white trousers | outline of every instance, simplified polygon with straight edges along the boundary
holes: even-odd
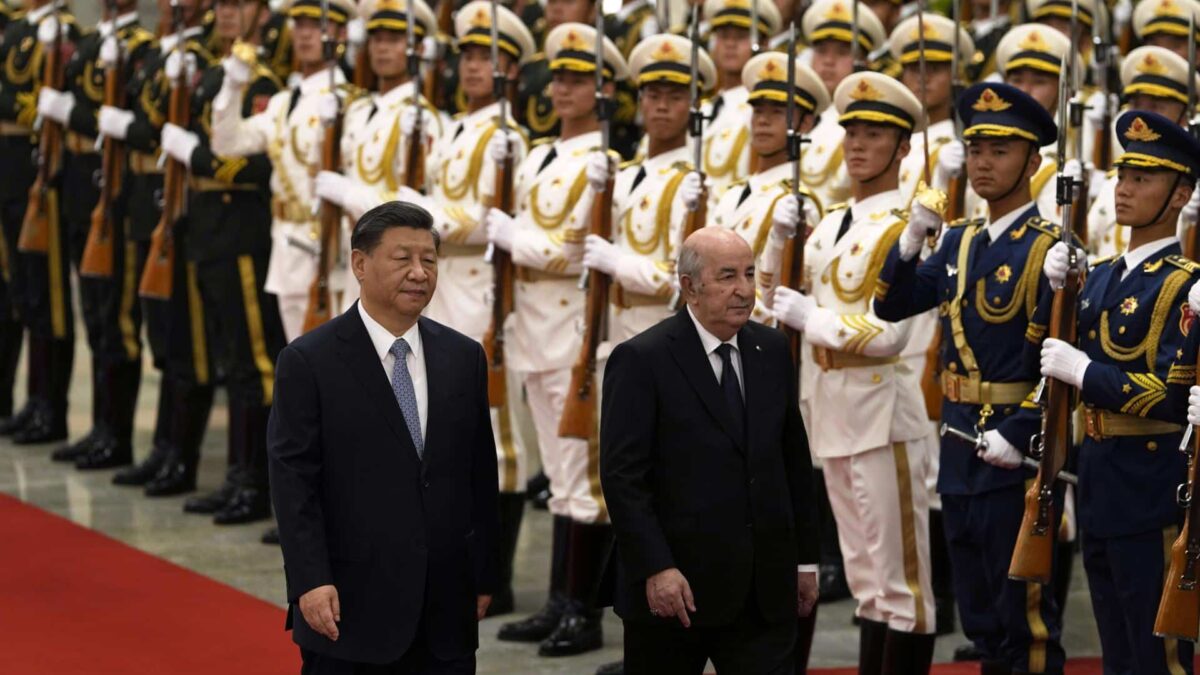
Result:
[[[304,319],[308,304],[308,294],[289,294],[287,295],[277,295],[279,309],[286,339],[289,343],[299,337],[303,332]]]
[[[503,408],[492,407],[490,411],[497,456],[499,487],[500,492],[524,492],[528,478],[527,448],[524,437],[520,432],[520,422],[518,415],[524,404],[521,399],[521,375],[507,369],[507,400]]]
[[[935,609],[931,583],[928,514],[928,494],[925,483],[929,454],[927,446],[935,440],[933,436],[916,441],[893,444],[850,456],[825,459],[823,473],[836,522],[848,585],[858,604],[856,614],[862,618],[888,624],[890,629],[912,633],[932,633],[935,629]]]

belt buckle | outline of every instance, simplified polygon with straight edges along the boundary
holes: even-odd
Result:
[[[961,402],[961,379],[953,374],[949,374],[943,383],[945,390],[944,394],[946,398],[952,402],[957,403]]]
[[[1085,409],[1084,416],[1086,429],[1085,434],[1094,440],[1099,441],[1103,439],[1103,427],[1102,418],[1100,412],[1093,409]]]
[[[823,371],[831,370],[833,358],[830,350],[824,347],[814,346],[813,351],[813,356],[814,360]]]

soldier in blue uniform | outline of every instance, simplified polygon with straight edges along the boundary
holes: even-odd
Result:
[[[989,219],[951,223],[937,248],[922,261],[927,231],[941,226],[941,218],[925,197],[914,201],[909,224],[889,253],[875,290],[874,311],[883,320],[898,321],[939,306],[943,336],[940,355],[944,423],[961,429],[982,431],[989,447],[977,455],[973,446],[952,437],[942,439],[938,488],[943,503],[944,525],[963,630],[980,651],[983,673],[1062,672],[1064,656],[1059,641],[1061,623],[1052,591],[1040,585],[1009,580],[1007,570],[1022,517],[1027,471],[1020,468],[1022,452],[1039,425],[1037,414],[1021,406],[1034,390],[1036,375],[1022,360],[1025,337],[1042,291],[1049,287],[1041,271],[1044,256],[1060,235],[1060,228],[1041,217],[1031,195],[1028,181],[1041,164],[1039,149],[1058,137],[1053,118],[1033,99],[1011,85],[986,83],[969,88],[957,103],[968,143],[967,170],[973,189],[989,202]]]
[[[1079,523],[1083,533],[1082,552],[1094,612],[1099,630],[1105,673],[1192,673],[1193,644],[1154,636],[1153,630],[1170,549],[1184,517],[1176,502],[1176,486],[1185,481],[1187,456],[1177,451],[1183,431],[1179,397],[1168,394],[1167,383],[1190,385],[1195,381],[1194,346],[1185,346],[1195,318],[1187,302],[1189,290],[1200,276],[1200,265],[1182,256],[1175,226],[1200,174],[1200,143],[1175,122],[1154,112],[1130,110],[1117,119],[1116,130],[1125,153],[1115,161],[1118,171],[1115,201],[1118,221],[1132,228],[1126,254],[1096,262],[1080,291],[1078,309],[1079,347],[1051,338],[1041,343],[1041,372],[1079,389],[1086,427],[1078,462]],[[1060,241],[1046,257],[1044,270],[1052,285],[1060,288],[1068,270],[1068,247]],[[1038,310],[1049,312],[1049,295]]]

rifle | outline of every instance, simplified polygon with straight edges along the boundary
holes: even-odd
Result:
[[[1200,573],[1200,500],[1195,493],[1200,451],[1200,434],[1196,434],[1194,426],[1188,425],[1178,449],[1188,457],[1188,472],[1186,482],[1177,487],[1177,502],[1185,511],[1184,525],[1171,548],[1169,569],[1166,576],[1153,632],[1158,637],[1188,640],[1196,643],[1200,637],[1200,589],[1197,584]],[[1195,382],[1200,385],[1200,374]]]
[[[1185,112],[1189,132],[1195,137],[1200,138],[1200,126],[1197,122],[1196,114],[1197,96],[1196,86],[1197,68],[1197,46],[1195,38],[1196,22],[1194,14],[1189,14],[1189,35],[1194,37],[1188,41],[1188,55],[1189,71],[1187,85],[1187,108]],[[1184,242],[1184,255],[1192,259],[1200,253],[1200,221],[1183,224],[1189,231]]]
[[[139,286],[139,296],[150,299],[168,300],[172,297],[175,265],[174,226],[186,213],[187,199],[186,195],[188,166],[162,153],[161,157],[165,162],[162,215],[152,234],[150,248]],[[190,110],[189,72],[182,4],[177,0],[172,0],[171,5],[173,17],[174,33],[179,38],[174,48],[180,56],[181,66],[176,78],[171,84],[167,121],[185,129],[189,126]]]
[[[424,81],[424,97],[435,106],[445,103],[453,96],[453,92],[444,92],[445,73],[446,65],[444,56],[445,52],[444,46],[440,39],[441,35],[453,35],[454,31],[453,21],[455,0],[439,0],[437,11],[437,39],[438,48],[435,54],[429,55],[430,65]]]
[[[421,191],[424,184],[424,145],[422,96],[420,89],[421,78],[420,73],[420,58],[418,54],[415,33],[416,16],[411,1],[406,6],[406,63],[413,93],[411,102],[415,109],[416,120],[413,133],[407,140],[407,148],[405,164],[405,184],[412,189]]]
[[[50,203],[56,198],[51,192],[53,181],[60,168],[61,161],[63,129],[61,123],[39,116],[35,124],[39,139],[36,155],[37,167],[36,179],[30,188],[28,202],[18,240],[18,250],[23,252],[45,254],[49,253],[52,226],[57,230],[58,223],[50,223],[51,210],[57,211],[57,204]],[[57,30],[49,49],[44,51],[42,81],[43,85],[60,91],[63,87],[62,36],[63,25],[61,20],[59,4],[55,0],[52,11],[53,17],[57,24]]]
[[[571,381],[558,431],[560,437],[589,440],[596,430],[597,399],[594,383],[597,362],[596,353],[602,339],[603,325],[608,305],[611,280],[607,275],[594,270],[585,270],[581,277],[581,287],[585,287],[587,292],[584,335],[579,355],[571,373]],[[595,106],[601,132],[601,152],[607,153],[610,146],[611,101],[604,92],[604,52],[603,11],[598,4],[596,8],[595,65]],[[602,191],[594,197],[588,233],[607,238],[611,237],[613,178],[611,170],[608,181]]]
[[[494,407],[504,407],[507,399],[507,380],[504,356],[505,332],[504,323],[513,306],[513,288],[514,268],[510,253],[489,244],[487,256],[493,267],[492,314],[491,325],[482,340],[489,366],[488,383],[489,406]],[[493,86],[494,96],[499,104],[498,133],[507,141],[509,131],[508,120],[507,78],[500,65],[498,46],[498,0],[491,0],[491,58],[493,65]],[[509,215],[513,214],[513,164],[510,147],[505,159],[496,167],[494,196],[495,207]],[[448,5],[450,0],[442,0]]]
[[[1119,89],[1119,85],[1114,86],[1115,66],[1113,50],[1114,46],[1105,38],[1098,19],[1093,21],[1092,30],[1093,53],[1095,62],[1096,85],[1104,96],[1104,111],[1103,123],[1094,131],[1093,164],[1097,169],[1107,172],[1112,166],[1113,155],[1112,132],[1113,111],[1109,94]]]
[[[1016,580],[1034,581],[1044,584],[1050,583],[1054,545],[1057,537],[1060,514],[1054,513],[1054,483],[1066,462],[1071,440],[1072,391],[1069,385],[1057,379],[1042,377],[1035,399],[1042,408],[1041,428],[1031,441],[1031,454],[1039,466],[1036,477],[1026,493],[1024,514],[1009,569],[1009,577]],[[1076,193],[1082,185],[1062,172],[1067,150],[1065,134],[1060,133],[1058,142],[1059,172],[1057,179],[1057,201],[1064,213],[1060,239],[1069,247],[1068,270],[1063,287],[1054,292],[1048,336],[1072,344],[1076,343],[1079,276],[1078,265],[1079,250],[1073,243],[1069,226]],[[1060,105],[1058,113],[1059,129],[1066,129],[1070,108],[1077,108],[1079,103],[1072,101],[1073,59],[1068,59],[1059,86]],[[1078,0],[1073,0],[1073,16],[1078,14]]]
[[[868,69],[868,65],[863,58],[863,50],[860,44],[861,34],[861,28],[859,22],[860,3],[859,0],[852,0],[852,6],[851,49],[853,64],[853,72],[860,72]]]
[[[977,427],[970,432],[953,427],[946,423],[942,423],[939,427],[939,433],[940,437],[950,436],[958,438],[973,446],[976,453],[987,449],[990,445],[985,439],[983,430]],[[1058,474],[1058,479],[1070,485],[1078,486],[1078,477],[1074,474],[1061,470]],[[1040,465],[1038,461],[1028,456],[1022,456],[1022,466],[1034,469],[1038,469]]]
[[[953,122],[955,139],[962,143],[963,124],[956,105],[965,87],[962,78],[962,70],[960,36],[961,25],[960,2],[955,0],[951,5],[954,28],[951,56],[951,85],[952,97],[951,114]],[[967,181],[965,166],[960,168],[958,175],[949,179],[947,186],[948,205],[946,217],[948,223],[965,217],[966,213],[965,201]]]
[[[804,207],[804,196],[800,190],[800,167],[803,143],[807,140],[794,128],[801,120],[795,98],[795,51],[797,39],[795,21],[790,24],[786,75],[788,84],[786,108],[787,139],[787,154],[792,170],[790,190],[799,207],[799,219],[795,233],[785,247],[781,260],[780,285],[805,291],[804,268],[804,257],[807,235],[807,225]],[[788,338],[793,362],[798,369],[802,361],[803,336],[801,332],[786,326],[784,331]]]
[[[759,24],[759,15],[757,5],[757,0],[749,0],[750,20],[750,36],[751,58],[761,52]],[[695,26],[695,22],[699,20],[699,14],[693,11],[693,26]]]
[[[696,208],[686,215],[680,243],[705,226],[707,217],[707,189],[704,185],[703,160],[703,134],[705,118],[701,105],[699,83],[699,56],[700,42],[699,25],[702,7],[696,3],[692,9],[692,15],[690,31],[691,47],[690,63],[691,79],[690,89],[691,107],[689,114],[689,130],[693,143],[693,168],[701,176],[701,190]],[[676,290],[669,305],[674,312],[684,307],[681,291]]]
[[[330,267],[337,261],[342,214],[341,208],[326,200],[318,200],[314,206],[318,216],[319,228],[319,245],[317,273],[311,285],[302,330],[306,333],[328,321],[332,316],[333,301],[329,281]],[[342,127],[342,110],[339,104],[337,115],[332,122],[326,124],[323,132],[321,158],[321,169],[327,171],[340,171],[340,143]],[[329,11],[328,0],[321,0],[321,26],[325,61],[330,74],[329,90],[336,96],[336,42],[329,29]]]
[[[95,278],[112,278],[114,263],[113,223],[110,207],[121,189],[121,182],[125,161],[125,149],[122,141],[104,136],[100,141],[102,148],[102,164],[100,178],[100,197],[91,214],[91,222],[79,269],[80,276]],[[125,104],[125,84],[123,80],[123,61],[120,42],[116,35],[115,24],[118,12],[115,1],[110,0],[107,4],[107,18],[114,23],[114,39],[118,46],[116,59],[111,63],[105,63],[105,86],[104,105],[123,108]]]

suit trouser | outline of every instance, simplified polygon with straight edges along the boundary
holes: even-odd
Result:
[[[599,443],[558,437],[558,429],[570,385],[571,373],[569,368],[549,371],[521,373],[536,431],[543,469],[550,481],[551,497],[548,507],[552,514],[569,517],[573,520],[586,523],[607,522],[608,517],[599,479]]]
[[[1158,674],[1180,675],[1193,672],[1193,648],[1192,642],[1155,637],[1153,631],[1171,548],[1180,528],[1174,526],[1123,537],[1100,538],[1084,535],[1082,539],[1083,561],[1101,642],[1104,672],[1111,675]]]
[[[19,315],[21,305],[22,281],[16,262],[17,240],[26,205],[26,201],[22,198],[0,201],[0,227],[3,231],[2,254],[0,281],[0,417],[7,417],[13,412],[13,391],[24,331]]]
[[[46,194],[48,235],[48,250],[44,253],[31,253],[17,252],[16,263],[24,283],[23,304],[20,320],[29,332],[31,342],[36,341],[46,344],[45,363],[31,363],[31,370],[47,369],[43,385],[30,393],[30,397],[40,399],[48,406],[52,416],[66,416],[68,392],[74,359],[74,313],[71,295],[70,270],[70,254],[67,223],[62,218],[58,208],[60,203],[57,189],[53,188]]]
[[[942,495],[944,527],[953,573],[953,584],[964,633],[982,653],[984,661],[1003,662],[1016,671],[1056,673],[1063,671],[1064,654],[1061,645],[1061,616],[1055,602],[1053,588],[1036,583],[1009,580],[1008,570],[1023,516],[1025,488],[1021,482],[977,495]]]
[[[856,613],[859,617],[888,625],[891,629],[909,633],[933,633],[935,628],[935,608],[931,585],[928,513],[928,499],[925,483],[931,437],[905,443],[901,442],[849,456],[824,459],[823,473],[835,519],[849,587],[858,604]]]
[[[769,623],[760,616],[751,594],[742,612],[731,624],[720,626],[693,626],[684,629],[675,617],[647,621],[624,621],[624,672],[630,675],[701,675],[707,661],[711,659],[718,673],[734,673],[750,675],[792,675],[795,671],[794,655],[797,627],[795,619]]]

